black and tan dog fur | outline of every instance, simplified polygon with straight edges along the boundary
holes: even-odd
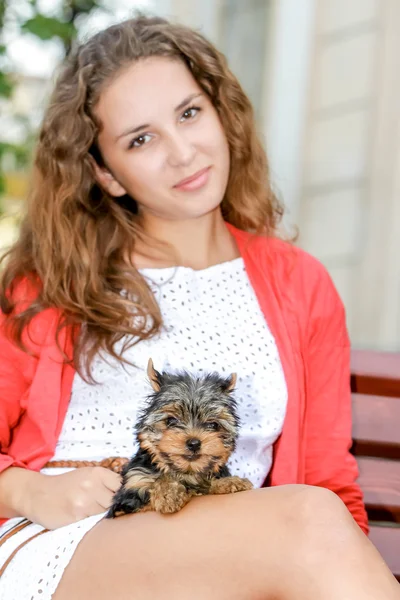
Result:
[[[236,404],[232,394],[236,381],[236,375],[225,378],[213,373],[196,378],[185,372],[174,374],[155,371],[151,358],[148,365],[148,374],[153,390],[146,407],[140,415],[136,428],[139,449],[137,453],[124,467],[121,487],[115,495],[107,516],[114,517],[124,514],[152,510],[164,513],[178,512],[194,495],[213,494],[224,494],[252,489],[250,481],[230,474],[226,462],[236,446],[239,423]]]

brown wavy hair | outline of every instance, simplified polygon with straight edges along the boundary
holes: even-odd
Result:
[[[271,189],[266,156],[257,135],[251,103],[227,65],[225,57],[198,32],[160,18],[139,16],[112,26],[73,49],[63,64],[43,120],[35,155],[32,181],[27,210],[18,240],[2,259],[7,259],[0,280],[0,306],[10,328],[12,339],[26,351],[21,336],[35,315],[51,306],[60,309],[59,331],[66,326],[78,333],[74,337],[74,356],[69,358],[81,375],[92,380],[90,366],[96,353],[102,349],[123,362],[122,352],[125,348],[156,334],[163,325],[159,308],[147,284],[132,262],[135,240],[143,239],[134,198],[113,198],[97,184],[92,161],[101,159],[96,143],[101,124],[94,118],[94,111],[103,89],[126,67],[143,58],[160,56],[183,61],[217,110],[229,143],[231,164],[227,187],[221,206],[225,220],[242,230],[250,230],[268,235],[275,234],[284,210]],[[28,279],[37,285],[37,298],[27,307],[18,312],[13,292],[19,281]],[[115,345],[127,335],[121,352],[115,351]]]

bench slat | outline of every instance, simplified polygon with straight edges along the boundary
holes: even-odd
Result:
[[[388,566],[397,579],[400,581],[400,527],[395,528],[387,527],[372,526],[370,532],[370,538],[372,542],[376,547],[385,560]]]
[[[360,394],[353,394],[352,398],[353,410],[353,453],[356,455],[376,456],[400,459],[400,398],[383,397]]]
[[[364,494],[364,499],[369,516],[375,519],[387,520],[400,523],[400,461],[383,460],[378,458],[372,458],[358,457],[357,462],[359,466],[360,474],[358,482]]]
[[[370,521],[376,521],[371,526],[370,537],[396,577],[400,582],[400,526],[378,526],[377,521],[390,521],[400,523],[400,353],[366,351],[353,349],[351,353],[351,387],[353,394],[353,452],[356,456],[360,471],[359,483],[364,494],[364,498]]]
[[[366,351],[362,350],[352,350],[351,355],[351,381],[352,391],[358,393],[400,397],[400,353]]]

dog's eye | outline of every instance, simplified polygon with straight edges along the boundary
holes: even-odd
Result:
[[[210,431],[218,431],[220,428],[219,424],[216,422],[210,422],[205,424],[205,429],[209,430]]]
[[[168,417],[165,422],[168,428],[169,427],[173,427],[177,426],[179,422],[177,418],[173,417]]]

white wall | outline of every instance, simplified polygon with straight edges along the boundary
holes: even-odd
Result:
[[[313,42],[313,32],[316,0],[271,0],[270,21],[268,29],[268,57],[264,79],[264,135],[270,163],[272,179],[278,193],[282,198],[288,210],[288,223],[297,222],[300,204],[300,192],[303,166],[301,157],[305,132],[305,126]]]
[[[399,201],[400,159],[400,36],[400,2],[396,0],[351,0],[318,0],[316,12],[311,79],[308,96],[308,111],[302,156],[302,181],[298,217],[301,245],[324,262],[331,274],[345,303],[351,338],[355,346],[392,350],[400,349],[400,226]]]

